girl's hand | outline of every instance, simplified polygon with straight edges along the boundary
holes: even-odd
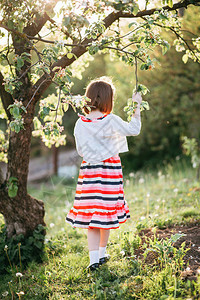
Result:
[[[132,95],[134,96],[132,97],[133,101],[139,103],[137,104],[141,104],[142,100],[142,97],[141,96],[138,92]]]

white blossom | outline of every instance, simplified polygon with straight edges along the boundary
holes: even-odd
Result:
[[[144,181],[144,178],[140,178],[139,181],[140,184],[144,183],[145,179]]]

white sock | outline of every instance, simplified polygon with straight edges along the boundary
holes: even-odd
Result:
[[[99,247],[99,258],[101,258],[105,257],[106,251],[106,247]]]
[[[94,251],[89,251],[90,262],[90,266],[91,265],[95,263],[99,263],[99,250],[92,250]]]

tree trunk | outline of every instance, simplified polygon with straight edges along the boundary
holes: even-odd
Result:
[[[41,200],[36,200],[27,193],[27,182],[29,165],[30,151],[31,137],[32,131],[34,110],[34,106],[30,105],[27,113],[24,118],[24,127],[19,133],[11,132],[9,141],[8,158],[7,180],[11,177],[16,177],[18,180],[18,191],[16,197],[12,198],[8,197],[8,192],[6,182],[0,185],[0,213],[2,213],[4,217],[7,228],[7,233],[8,239],[14,235],[22,234],[28,237],[39,224],[45,226],[44,217],[44,204]]]

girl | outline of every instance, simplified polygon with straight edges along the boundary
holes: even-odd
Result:
[[[74,132],[77,150],[79,155],[83,157],[78,180],[74,204],[66,217],[66,221],[74,227],[88,228],[88,244],[90,260],[89,269],[94,270],[107,261],[106,248],[111,229],[119,228],[119,224],[124,222],[130,217],[128,205],[124,198],[122,168],[119,153],[128,151],[126,136],[135,136],[139,134],[141,129],[140,110],[140,106],[142,99],[138,93],[135,95],[133,100],[138,103],[136,110],[129,123],[124,121],[119,117],[111,113],[113,105],[114,91],[113,85],[103,79],[99,79],[91,82],[86,90],[86,96],[92,100],[86,104],[91,107],[91,111],[84,107],[87,116],[80,115],[75,126]]]

